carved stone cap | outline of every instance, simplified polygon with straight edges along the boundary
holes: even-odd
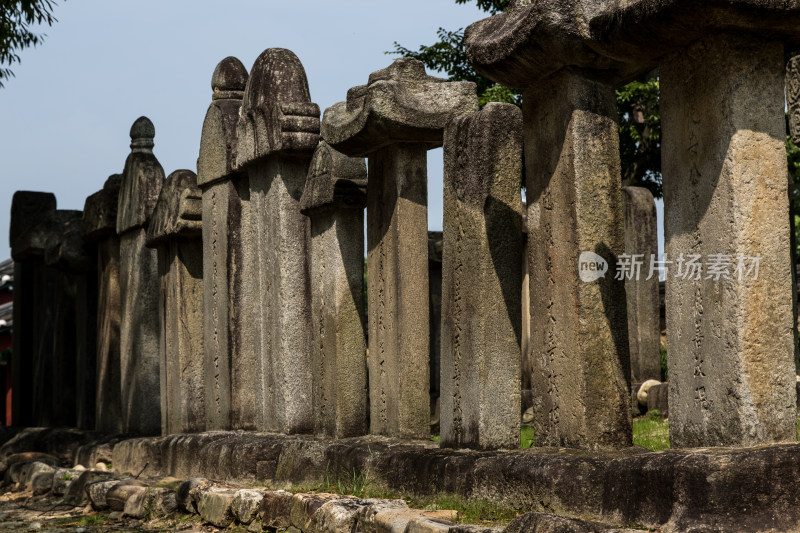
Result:
[[[12,249],[12,254],[15,259],[21,245],[16,242],[56,210],[56,198],[54,194],[46,192],[17,191],[13,194],[11,209],[9,239],[9,244]]]
[[[197,178],[193,171],[187,170],[177,170],[170,175],[164,183],[147,232],[146,246],[151,247],[156,247],[171,239],[182,238],[200,238],[202,233],[202,201],[201,192],[197,185]]]
[[[692,42],[720,31],[747,32],[796,44],[800,35],[800,1],[778,2],[770,0],[518,0],[505,12],[472,24],[464,31],[468,58],[477,71],[495,81],[513,87],[524,88],[564,68],[580,72],[588,77],[616,85],[625,83],[654,68],[664,56],[685,48]]]
[[[12,256],[16,262],[35,257],[43,258],[48,247],[53,245],[54,239],[59,239],[62,235],[66,226],[77,216],[82,216],[80,211],[56,210],[43,214],[39,221],[17,238],[12,249]]]
[[[428,144],[430,148],[441,147],[444,127],[453,118],[469,114],[479,110],[475,84],[470,82],[451,82],[426,75],[422,62],[411,58],[397,59],[391,66],[371,74],[367,85],[355,87],[348,91],[347,101],[336,104],[326,110],[323,118],[322,133],[324,140],[334,148],[349,156],[364,157],[381,148],[396,143],[410,142]]]
[[[127,158],[122,176],[118,204],[116,227],[118,235],[130,230],[146,226],[154,208],[164,180],[164,170],[152,152],[153,140],[155,132],[152,122],[145,117],[140,117],[133,125],[131,129],[131,153]]]
[[[348,157],[332,148],[323,141],[314,153],[301,202],[301,212],[309,216],[313,216],[339,208],[364,208],[366,203],[367,168],[363,158],[354,158]]]
[[[98,241],[112,235],[116,235],[116,223],[119,194],[122,178],[121,174],[114,174],[107,179],[102,189],[86,198],[83,214],[83,226],[84,236],[91,241]]]
[[[319,142],[319,106],[311,102],[305,70],[296,55],[288,49],[272,48],[264,51],[256,60],[250,74],[245,91],[237,131],[238,140],[237,169],[260,161],[272,154],[280,154],[288,156],[310,157]]]
[[[200,151],[197,164],[198,172],[198,185],[202,186],[231,176],[235,169],[238,149],[237,129],[244,91],[248,77],[247,71],[241,62],[235,57],[228,57],[218,64],[212,78],[212,86],[214,90],[213,100],[207,112],[202,130]]]
[[[53,227],[45,233],[45,248],[44,253],[45,263],[58,269],[70,272],[86,272],[96,268],[96,251],[85,238],[83,232],[83,212],[75,210],[61,210],[56,211],[58,227]]]

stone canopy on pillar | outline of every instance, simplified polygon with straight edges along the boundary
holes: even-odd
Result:
[[[301,201],[301,212],[306,215],[317,214],[337,208],[364,208],[366,203],[366,195],[367,175],[365,163],[363,159],[348,157],[330,147],[327,143],[322,141],[316,151],[309,172],[309,177]]]
[[[383,147],[402,142],[427,144],[429,150],[441,146],[444,128],[448,121],[454,118],[467,115],[479,109],[473,82],[452,82],[427,75],[423,63],[411,58],[400,58],[388,67],[371,74],[367,85],[351,88],[348,92],[346,102],[338,103],[326,110],[323,118],[322,131],[323,138],[335,149],[351,156],[365,156]]]
[[[169,178],[165,181],[148,229],[146,243],[148,247],[154,247],[171,238],[180,237],[189,237],[200,238],[202,230],[202,202],[200,190],[197,186],[195,174],[189,170],[179,170],[172,173]]]
[[[121,183],[121,175],[115,174],[107,179],[102,189],[88,197],[84,205],[83,218],[83,229],[85,237],[92,241],[98,241],[116,235],[116,224],[119,192]]]

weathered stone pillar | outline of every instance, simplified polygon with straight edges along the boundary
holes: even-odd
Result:
[[[367,169],[363,158],[348,158],[322,142],[314,153],[301,203],[303,213],[309,217],[311,226],[310,257],[309,263],[312,313],[313,405],[315,433],[336,438],[364,435],[367,431],[367,385],[364,292],[364,209],[366,202]]]
[[[442,269],[443,231],[428,231],[428,240],[429,312],[430,331],[429,376],[431,415],[431,427],[439,425],[439,416],[440,408],[439,404],[440,392],[441,358],[442,291]]]
[[[614,279],[618,255],[625,251],[616,100],[614,86],[583,75],[585,68],[601,71],[614,63],[599,56],[583,43],[575,16],[580,9],[571,2],[518,3],[502,14],[471,25],[466,32],[467,51],[474,66],[487,77],[513,87],[523,88],[524,143],[529,241],[532,388],[534,405],[534,425],[537,445],[588,448],[629,446],[632,439],[629,385],[629,354],[624,283]],[[579,260],[590,258],[609,267],[607,276],[580,277]]]
[[[788,127],[790,137],[795,146],[800,145],[800,56],[795,56],[786,64],[785,92],[788,111]],[[797,271],[798,257],[796,252],[797,246],[797,236],[794,230],[795,224],[795,217],[799,214],[794,206],[795,185],[794,178],[791,173],[787,173],[789,205],[790,245],[791,259],[792,287],[797,287]],[[793,310],[794,338],[798,338],[798,312],[798,290],[792,291],[793,299]],[[800,375],[800,343],[795,343],[794,361],[796,374]]]
[[[429,434],[429,344],[427,194],[426,151],[442,144],[444,126],[451,119],[478,110],[474,84],[462,82],[449,83],[426,75],[423,63],[404,57],[387,68],[370,74],[368,85],[350,89],[347,100],[326,110],[323,122],[323,137],[331,146],[347,155],[369,158],[369,183],[367,193],[368,279],[370,419],[372,433],[405,438],[427,438]]]
[[[666,253],[674,262],[666,284],[671,444],[676,447],[719,445],[750,445],[796,439],[795,376],[791,270],[784,118],[783,44],[747,36],[725,34],[707,37],[670,56],[660,68]],[[679,273],[679,260],[700,254],[703,266],[717,264],[725,273],[703,270],[699,277]],[[758,272],[748,272],[758,258]]]
[[[256,429],[257,408],[261,403],[254,391],[260,390],[261,366],[256,360],[252,316],[244,313],[243,303],[254,288],[256,273],[253,260],[245,261],[245,257],[253,257],[246,249],[241,226],[248,216],[249,187],[246,174],[236,173],[237,141],[236,132],[242,100],[248,76],[247,70],[238,59],[229,56],[218,64],[212,77],[213,98],[204,121],[198,164],[197,182],[202,192],[203,218],[203,304],[205,368],[205,404],[207,429]]]
[[[117,174],[109,177],[101,190],[88,197],[85,203],[83,214],[83,227],[85,239],[95,243],[97,250],[96,260],[98,277],[97,289],[96,358],[95,426],[97,431],[108,434],[122,433],[122,417],[120,361],[120,310],[121,306],[119,280],[119,238],[116,233],[116,222],[121,176]]]
[[[253,328],[252,332],[259,368],[253,370],[261,380],[251,392],[256,400],[256,424],[259,429],[287,433],[313,432],[310,297],[308,281],[308,220],[300,212],[300,199],[304,189],[311,156],[319,141],[319,107],[311,102],[305,71],[298,58],[289,50],[275,48],[264,51],[255,62],[245,90],[238,128],[237,167],[249,175],[250,212],[248,220],[242,222],[242,238],[246,248],[254,250],[255,279],[249,280],[244,305]]]
[[[448,447],[465,447],[485,449],[518,448],[520,438],[520,368],[522,257],[522,210],[520,188],[522,173],[522,117],[519,108],[510,104],[489,103],[481,112],[451,121],[444,132],[444,194],[441,383],[441,445]]]
[[[631,369],[631,383],[639,384],[649,380],[661,380],[660,345],[659,273],[658,269],[650,273],[651,260],[658,260],[657,219],[655,203],[652,193],[648,189],[641,187],[626,187],[622,188],[625,210],[625,253],[631,258],[631,264],[641,261],[641,272],[625,278]]]
[[[42,419],[40,400],[36,398],[36,391],[44,385],[37,382],[37,357],[42,340],[52,337],[52,330],[42,329],[43,321],[39,318],[50,309],[42,306],[37,294],[46,293],[51,286],[46,282],[49,269],[44,265],[43,250],[29,246],[30,234],[41,221],[50,217],[56,211],[56,198],[52,193],[16,191],[12,200],[9,241],[15,265],[14,278],[14,327],[12,361],[12,421],[15,426],[36,426]]]
[[[60,227],[47,238],[44,261],[58,272],[54,295],[53,385],[51,393],[53,424],[61,426],[75,426],[82,429],[94,429],[95,411],[95,390],[97,291],[96,249],[83,237],[83,215],[81,211],[57,211]]]
[[[164,172],[153,153],[155,130],[151,120],[141,116],[131,127],[131,152],[125,164],[119,197],[116,227],[120,240],[120,291],[122,300],[120,334],[121,384],[123,431],[127,433],[154,435],[161,432],[161,415],[159,353],[159,286],[157,252],[145,247],[146,229],[160,192],[164,178]]]
[[[163,435],[202,432],[205,428],[205,390],[203,335],[203,283],[202,200],[195,173],[188,170],[179,170],[172,173],[164,183],[149,225],[146,245],[158,250],[158,270],[160,281],[159,300],[161,424]]]

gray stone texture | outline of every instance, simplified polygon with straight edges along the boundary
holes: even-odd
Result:
[[[172,173],[163,184],[147,233],[147,246],[158,250],[159,295],[160,369],[160,385],[162,434],[198,432],[205,430],[205,384],[203,338],[203,285],[202,200],[195,173],[188,170],[179,170]]]
[[[243,306],[251,329],[242,336],[255,347],[256,355],[252,371],[257,380],[250,389],[255,403],[256,428],[287,433],[313,432],[310,294],[308,272],[309,222],[300,212],[300,199],[304,190],[311,156],[319,141],[319,107],[311,101],[305,72],[298,58],[289,50],[274,48],[265,51],[256,59],[246,86],[237,131],[238,140],[237,169],[247,173],[249,182],[249,210],[242,222],[241,238],[251,257],[244,257],[245,264],[253,260],[255,276],[245,281]]]
[[[123,172],[118,204],[116,227],[120,240],[120,292],[121,296],[120,333],[121,386],[123,431],[127,433],[158,434],[161,430],[160,374],[159,347],[159,283],[157,251],[145,247],[146,230],[164,180],[164,171],[152,151],[155,132],[152,122],[145,117],[140,117],[131,128],[131,153],[128,157]]]
[[[661,380],[660,345],[661,335],[660,322],[659,275],[656,270],[648,280],[651,258],[658,259],[657,217],[655,203],[652,193],[643,187],[622,187],[625,213],[625,253],[643,262],[640,275],[625,280],[632,383],[642,383],[648,380]]]
[[[792,142],[796,146],[800,145],[800,57],[795,56],[787,62],[786,68],[785,89],[789,135]],[[795,207],[795,187],[794,178],[790,171],[787,175],[789,202],[789,222],[790,228],[794,228],[795,222],[795,217],[799,214]],[[797,237],[794,231],[790,231],[790,241],[791,263],[794,267],[791,271],[792,277],[792,287],[797,287],[797,267],[798,261],[797,252]],[[798,290],[792,292],[793,298],[793,318],[794,330],[792,335],[796,338],[800,338],[799,320],[800,310]],[[795,346],[794,358],[796,373],[800,376],[800,341]]]
[[[327,108],[322,125],[323,138],[334,148],[352,157],[368,157],[367,217],[369,344],[370,421],[372,433],[411,438],[428,438],[430,421],[429,374],[429,321],[426,151],[442,144],[444,126],[452,119],[473,113],[478,107],[474,84],[465,82],[451,82],[427,76],[422,63],[411,58],[404,58],[370,75],[368,84],[350,89],[346,101]]]
[[[21,240],[38,222],[47,217],[56,210],[56,199],[53,193],[18,191],[13,194],[10,218],[10,229],[9,242],[15,263],[14,280],[14,302],[13,311],[14,329],[12,353],[12,422],[17,426],[30,426],[36,424],[34,412],[35,401],[33,396],[35,377],[34,372],[38,342],[47,332],[37,329],[38,315],[45,310],[36,305],[34,295],[40,286],[38,282],[44,269],[42,253],[20,255],[22,243],[17,246],[16,241]]]
[[[253,289],[247,283],[257,278],[251,249],[244,246],[243,229],[249,214],[249,187],[247,175],[236,171],[238,121],[248,74],[243,64],[235,57],[227,57],[218,64],[212,77],[213,96],[204,121],[198,163],[198,184],[202,192],[203,220],[204,326],[206,429],[256,429],[258,400],[253,392],[259,390],[260,368],[252,335],[254,327],[244,311],[247,291]]]
[[[94,429],[95,401],[97,290],[96,249],[83,235],[83,215],[81,211],[57,211],[60,226],[48,236],[44,252],[45,263],[56,271],[57,279],[54,292],[53,380],[51,394],[53,405],[53,424],[63,426],[76,426],[82,429]]]
[[[629,354],[624,283],[614,279],[617,256],[624,251],[624,229],[621,193],[616,102],[613,88],[565,71],[528,89],[523,95],[530,271],[532,389],[536,396],[534,425],[537,445],[581,447],[629,447],[631,440],[631,420],[629,394]],[[584,283],[579,276],[579,256],[585,251],[594,252],[610,264],[606,277]]]
[[[430,338],[429,344],[430,348],[429,363],[430,374],[431,424],[438,423],[438,413],[436,409],[440,395],[441,353],[442,294],[442,276],[443,231],[428,231],[429,296]]]
[[[713,259],[712,254],[727,254],[729,278],[710,279],[705,269],[698,280],[669,275],[666,290],[667,331],[669,355],[670,436],[672,446],[752,445],[796,439],[795,376],[791,271],[784,119],[784,83],[783,46],[780,42],[730,34],[708,37],[669,57],[661,67],[661,96],[666,253],[674,261],[682,254],[702,254],[704,264]],[[757,280],[744,272],[741,280],[735,271],[740,253],[746,258],[760,256]]]
[[[364,282],[364,209],[366,202],[367,169],[363,158],[349,158],[322,142],[314,153],[301,203],[302,212],[309,217],[311,235],[309,264],[311,296],[314,431],[318,434],[338,438],[367,434],[367,384]]]
[[[121,175],[116,174],[109,177],[101,190],[88,197],[85,203],[83,214],[83,228],[86,239],[95,242],[97,249],[97,298],[95,426],[97,430],[108,434],[121,433],[123,428],[122,421],[120,352],[120,321],[121,305],[119,276],[120,250],[119,238],[116,233],[116,221]]]
[[[481,112],[449,122],[444,135],[444,194],[441,380],[440,414],[442,446],[490,449],[519,447],[520,430],[520,365],[522,264],[523,260],[521,183],[522,173],[522,112],[512,104],[489,103]]]

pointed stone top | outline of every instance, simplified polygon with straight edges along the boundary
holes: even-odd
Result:
[[[367,169],[363,158],[351,158],[335,150],[322,141],[314,153],[301,202],[301,212],[309,216],[317,215],[338,208],[364,208],[366,204]]]
[[[151,152],[154,146],[155,128],[152,122],[149,118],[142,116],[137,119],[133,124],[130,131],[131,143],[131,147],[132,151]]]
[[[246,68],[238,58],[230,56],[224,59],[217,65],[213,74],[211,83],[214,94],[213,99],[230,98],[229,92],[236,92],[240,93],[238,97],[241,98],[241,94],[245,89],[248,78],[248,73]]]
[[[237,164],[239,168],[257,162],[274,153],[296,156],[310,157],[319,142],[319,107],[311,101],[306,74],[301,62],[294,53],[286,49],[273,48],[265,50],[256,60],[247,82],[237,130],[238,142]]]
[[[389,66],[370,75],[367,85],[355,87],[348,91],[347,101],[336,104],[325,111],[322,127],[322,134],[325,141],[335,149],[349,156],[363,157],[383,147],[396,143],[422,143],[434,148],[442,145],[444,126],[454,118],[478,111],[478,103],[475,84],[470,82],[451,82],[427,75],[421,62],[411,58],[400,58]]]
[[[116,234],[116,222],[119,194],[122,178],[121,174],[114,174],[107,179],[102,189],[91,195],[86,199],[83,214],[83,229],[85,237],[92,241],[99,241],[106,237]]]
[[[146,246],[151,247],[157,247],[170,239],[183,237],[200,238],[202,233],[202,198],[195,173],[189,170],[176,170],[166,179],[160,193],[147,233]]]

